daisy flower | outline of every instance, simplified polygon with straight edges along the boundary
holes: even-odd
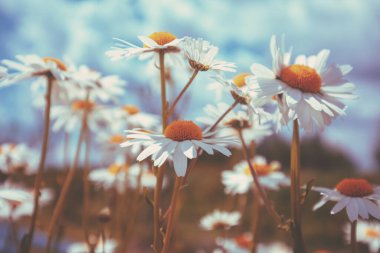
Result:
[[[8,70],[15,70],[15,73],[9,73],[6,78],[1,84],[0,87],[10,85],[19,81],[35,77],[44,78],[46,82],[46,75],[52,75],[55,80],[63,80],[65,77],[67,68],[65,64],[61,61],[55,58],[49,57],[40,57],[36,55],[17,55],[16,58],[18,61],[7,60],[3,60],[2,64],[8,68]]]
[[[258,244],[257,249],[257,253],[291,253],[294,251],[285,244],[281,242],[273,242],[269,244]]]
[[[69,245],[66,252],[69,253],[103,253],[103,252],[107,253],[111,253],[116,252],[117,244],[116,240],[108,239],[103,246],[103,242],[101,240],[99,243],[95,243],[94,247],[91,251],[87,243],[83,242],[71,243],[73,244]],[[104,247],[104,252],[103,250]]]
[[[371,185],[366,179],[343,179],[336,185],[335,189],[331,189],[322,187],[313,187],[312,189],[319,192],[324,197],[314,206],[313,211],[319,208],[329,201],[337,202],[330,212],[331,214],[335,214],[341,211],[345,208],[349,219],[352,222],[359,219],[359,218],[368,219],[370,215],[380,220],[380,207],[373,202],[380,200],[380,187]]]
[[[253,238],[251,233],[245,233],[232,238],[219,238],[221,237],[216,238],[215,243],[216,241],[216,245],[220,246],[224,251],[221,252],[232,253],[250,253],[253,245]]]
[[[17,220],[25,216],[31,216],[33,212],[34,204],[34,197],[33,190],[28,190],[15,185],[10,184],[6,182],[4,185],[0,186],[0,218],[5,219],[11,218]],[[39,201],[40,205],[45,205],[49,203],[53,198],[53,194],[51,190],[47,189],[41,189],[41,195]]]
[[[7,75],[7,69],[1,66],[0,67],[0,80],[6,77]]]
[[[27,145],[23,144],[4,143],[0,145],[0,171],[6,174],[12,174],[18,172],[20,172],[28,175],[32,174],[36,172],[38,160],[38,156],[36,152],[28,147]]]
[[[356,240],[365,244],[367,244],[371,253],[378,253],[380,249],[380,223],[378,222],[368,222],[360,220],[358,220],[356,230],[357,228],[356,235]],[[347,223],[344,227],[344,230],[346,242],[350,243],[351,239],[351,225]]]
[[[343,98],[352,99],[357,97],[352,94],[355,85],[346,80],[344,76],[352,70],[352,66],[334,64],[327,67],[326,62],[329,55],[329,50],[322,50],[318,54],[308,57],[301,55],[296,58],[294,64],[290,65],[291,51],[285,52],[284,47],[284,38],[282,38],[282,42],[279,46],[275,36],[272,36],[270,46],[273,63],[272,70],[260,64],[252,64],[251,70],[255,76],[247,79],[253,90],[259,96],[264,98],[270,98],[274,96],[280,101],[279,105],[285,108],[283,112],[289,120],[298,119],[302,127],[308,131],[313,131],[313,129],[323,130],[325,125],[329,125],[333,119],[340,115],[344,115],[346,106],[338,99]]]
[[[138,46],[126,41],[119,39],[114,39],[118,41],[118,44],[110,50],[106,52],[106,55],[112,59],[110,60],[119,60],[124,58],[127,59],[137,56],[140,56],[140,59],[145,59],[153,57],[160,51],[167,53],[179,53],[180,51],[179,44],[182,39],[179,39],[174,35],[168,32],[155,32],[148,36],[138,36],[138,39],[142,42],[143,46]]]
[[[272,127],[269,121],[263,119],[269,119],[270,115],[263,110],[258,110],[259,114],[249,115],[249,111],[240,110],[238,111],[232,111],[225,116],[217,127],[219,135],[238,135],[238,131],[242,131],[244,139],[249,143],[253,141],[259,141],[263,138],[272,134],[273,132],[271,129]],[[221,102],[216,105],[206,105],[204,109],[203,109],[206,115],[205,117],[200,117],[196,119],[199,122],[204,124],[210,128],[228,109],[230,106],[225,103]],[[240,143],[237,145],[240,146]]]
[[[213,211],[213,212],[201,218],[200,223],[200,227],[205,230],[227,230],[234,226],[238,225],[241,217],[241,215],[238,211],[232,212],[228,212],[216,210]]]
[[[278,190],[282,186],[288,186],[290,182],[289,178],[285,174],[279,170],[281,166],[279,162],[273,161],[268,164],[265,158],[261,156],[256,156],[251,162],[259,178],[260,184],[265,188],[271,190]],[[253,180],[247,161],[242,161],[234,166],[233,170],[223,171],[222,174],[222,182],[225,187],[225,192],[228,194],[242,194],[247,193],[249,189],[253,188]]]
[[[136,106],[131,104],[127,104],[115,109],[112,109],[115,117],[116,122],[123,122],[126,124],[126,128],[130,129],[137,128],[148,129],[152,130],[157,128],[157,125],[160,125],[160,117],[154,114],[142,112],[139,107]]]
[[[197,149],[199,148],[207,153],[211,155],[214,154],[214,150],[218,151],[226,156],[230,156],[231,152],[224,146],[235,143],[237,141],[232,137],[223,137],[213,138],[214,133],[208,132],[202,132],[201,128],[191,121],[185,121],[179,120],[173,122],[167,126],[163,134],[157,134],[137,129],[133,130],[126,130],[127,141],[121,144],[122,147],[128,147],[136,145],[143,145],[147,147],[141,152],[137,158],[138,161],[142,161],[151,155],[155,166],[160,167],[170,157],[174,164],[174,169],[178,177],[182,177],[186,174],[187,164],[187,159],[195,159],[198,155]]]
[[[235,72],[236,66],[234,63],[223,61],[218,61],[214,59],[218,53],[219,49],[208,42],[200,38],[196,39],[187,37],[181,41],[181,47],[192,69],[199,71],[206,71],[210,70],[219,71],[224,71]]]

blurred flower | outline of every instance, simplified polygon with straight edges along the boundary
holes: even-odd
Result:
[[[180,45],[183,50],[186,57],[190,65],[194,70],[203,71],[213,70],[216,71],[226,71],[235,72],[236,65],[234,63],[223,61],[218,61],[214,60],[214,59],[218,53],[219,49],[211,44],[207,41],[199,38],[197,39],[186,37],[181,41]]]
[[[281,165],[277,161],[273,161],[268,164],[265,158],[261,156],[256,156],[251,162],[259,178],[260,184],[264,187],[271,190],[278,190],[280,186],[288,186],[290,182],[289,178],[282,172],[279,171]],[[225,192],[228,194],[242,194],[247,193],[250,188],[253,187],[253,180],[247,161],[242,161],[234,166],[233,170],[223,171],[222,174],[222,182],[225,187]]]
[[[205,216],[201,218],[200,223],[200,227],[205,230],[227,230],[234,226],[238,225],[241,217],[241,215],[238,211],[232,212],[228,212],[216,210],[215,209],[212,213]]]
[[[291,253],[294,251],[285,244],[281,242],[273,242],[269,244],[258,244],[257,249],[257,253]]]
[[[6,174],[11,174],[20,172],[24,174],[29,175],[35,173],[37,169],[38,155],[35,150],[32,149],[27,146],[28,145],[22,144],[5,143],[0,145],[0,171]]]
[[[368,245],[371,253],[378,253],[380,249],[380,223],[378,222],[368,222],[360,220],[358,220],[356,230],[357,228],[356,234],[356,238],[357,242],[361,242]],[[345,238],[347,243],[351,243],[351,225],[347,223],[344,227]]]
[[[225,250],[220,252],[230,253],[250,253],[253,245],[253,238],[251,233],[245,233],[232,238],[219,238],[221,237],[216,238],[216,244]]]
[[[136,145],[142,145],[147,146],[140,154],[137,158],[138,161],[142,161],[151,155],[154,161],[154,165],[159,167],[170,157],[173,161],[176,174],[181,177],[186,174],[187,164],[187,158],[192,159],[198,157],[197,149],[200,148],[210,155],[214,154],[214,150],[220,151],[223,155],[230,156],[231,152],[224,145],[232,144],[237,141],[231,137],[225,137],[211,138],[215,133],[206,132],[202,132],[201,128],[191,121],[182,121],[178,120],[167,126],[163,134],[156,134],[137,129],[133,130],[126,130],[127,141],[120,146],[124,147],[128,147]]]
[[[242,131],[244,139],[249,143],[253,141],[260,141],[263,137],[268,136],[272,134],[271,125],[269,121],[270,115],[260,108],[257,109],[258,114],[249,115],[249,112],[242,110],[229,112],[222,120],[221,123],[217,127],[218,131],[218,135],[225,136],[234,135],[238,135],[238,131]],[[195,120],[206,125],[210,128],[228,109],[230,106],[225,103],[221,102],[215,106],[210,104],[204,107],[205,117],[200,117]],[[240,147],[240,143],[236,144]]]
[[[88,244],[84,242],[72,243],[67,249],[67,253],[111,253],[115,252],[117,246],[117,242],[115,240],[109,239],[108,239],[104,245],[103,247],[103,242],[100,242],[94,245],[94,249],[92,251],[89,247]],[[104,250],[103,252],[103,248],[104,246]]]
[[[339,66],[335,64],[326,68],[326,62],[329,54],[329,50],[322,50],[319,54],[308,57],[301,55],[295,59],[295,64],[290,65],[291,51],[284,52],[284,37],[279,46],[275,36],[272,36],[270,46],[273,63],[272,71],[261,64],[252,64],[251,70],[255,76],[247,79],[248,83],[252,86],[253,90],[259,96],[265,98],[272,98],[274,95],[279,102],[279,106],[285,108],[282,112],[287,115],[283,118],[290,120],[298,119],[302,127],[308,131],[314,131],[312,129],[323,130],[325,125],[329,125],[332,119],[340,115],[344,115],[345,105],[337,99],[343,98],[352,99],[356,97],[352,93],[355,85],[349,82],[343,77],[352,70],[352,66],[346,65]]]
[[[129,128],[127,129],[140,128],[152,130],[158,129],[157,128],[158,124],[159,126],[160,119],[157,115],[148,113],[142,112],[139,107],[136,106],[131,104],[127,104],[112,110],[114,114],[116,123],[117,122],[126,124],[126,126],[124,126],[124,129]]]
[[[141,60],[146,59],[156,56],[158,51],[163,51],[167,54],[168,53],[179,53],[180,51],[179,44],[182,39],[178,39],[172,34],[168,32],[155,32],[148,36],[138,36],[138,38],[144,45],[141,47],[120,39],[116,39],[119,43],[112,49],[107,51],[105,54],[113,60],[128,59],[139,55]]]
[[[18,186],[6,182],[6,183],[0,186],[0,219],[7,219],[10,217],[17,220],[24,216],[31,216],[33,212],[34,202],[34,197],[33,190],[28,190]],[[47,189],[41,189],[41,195],[39,199],[39,204],[44,205],[48,204],[53,198],[53,194],[51,190]]]
[[[6,77],[7,75],[7,69],[1,66],[0,67],[0,80]]]
[[[380,220],[380,207],[373,202],[380,199],[380,186],[375,187],[368,182],[367,180],[363,179],[343,179],[336,185],[335,189],[331,189],[322,187],[313,187],[312,189],[319,192],[324,197],[313,207],[313,211],[319,208],[329,201],[337,202],[333,208],[330,213],[335,214],[339,212],[345,208],[349,219],[352,222],[359,219],[359,217],[365,219],[369,219],[369,215],[370,215]]]

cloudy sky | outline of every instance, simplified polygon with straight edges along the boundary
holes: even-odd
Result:
[[[350,102],[346,117],[337,120],[322,135],[325,141],[345,149],[358,163],[362,169],[375,168],[372,156],[373,148],[377,141],[380,118],[378,95],[380,91],[380,57],[377,57],[380,43],[380,2],[375,0],[362,1],[350,0],[324,0],[286,1],[274,0],[260,1],[226,0],[220,1],[188,0],[143,0],[139,1],[125,0],[56,0],[52,1],[40,0],[0,0],[0,7],[0,59],[13,59],[15,54],[27,54],[34,53],[42,56],[67,57],[79,64],[85,64],[106,74],[118,74],[127,81],[131,90],[129,99],[136,103],[140,103],[133,93],[136,86],[146,85],[148,76],[144,74],[144,64],[136,61],[122,62],[111,62],[103,53],[113,45],[112,37],[118,37],[138,44],[137,35],[147,35],[155,31],[170,31],[178,37],[186,36],[201,37],[210,41],[220,48],[220,59],[236,62],[240,71],[248,71],[251,64],[255,62],[269,64],[271,60],[268,48],[269,39],[272,34],[286,34],[287,45],[292,46],[295,54],[315,54],[320,50],[326,48],[331,50],[330,63],[351,64],[355,70],[348,76],[357,86],[357,94],[361,97],[356,101]],[[29,135],[31,131],[37,131],[41,126],[41,115],[33,109],[28,84],[0,90],[0,124],[2,139],[38,143],[38,138]],[[215,102],[208,96],[204,96],[203,86],[210,79],[206,76],[197,80],[192,89],[191,108],[187,108],[190,117],[194,117],[201,112],[202,104]]]

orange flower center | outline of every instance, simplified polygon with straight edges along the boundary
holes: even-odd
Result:
[[[249,234],[243,234],[236,237],[235,236],[235,241],[238,246],[242,248],[250,249],[251,248],[253,243],[252,238],[253,237]]]
[[[229,225],[221,221],[217,222],[212,225],[213,230],[223,230],[228,229]]]
[[[45,63],[52,62],[54,62],[60,70],[65,71],[67,71],[67,68],[65,64],[60,60],[56,58],[50,57],[45,57],[43,58],[42,58]]]
[[[278,169],[278,166],[274,166],[271,164],[253,164],[253,166],[258,176],[264,176],[269,174]],[[244,171],[245,174],[250,175],[251,175],[250,169],[247,165],[247,167]]]
[[[246,82],[245,79],[246,77],[252,75],[249,73],[242,73],[237,75],[233,78],[233,82],[236,86],[240,88],[246,86]]]
[[[111,164],[107,169],[108,172],[113,175],[116,175],[123,170],[127,170],[129,168],[125,165],[117,164]]]
[[[301,65],[295,64],[297,65],[292,65],[285,68],[281,71],[279,78],[288,85],[293,88],[298,89],[304,92],[314,93],[318,93],[320,90],[322,82],[321,78],[317,72],[314,69],[307,66]]]
[[[164,132],[165,137],[169,138],[176,141],[193,140],[201,140],[202,138],[202,132],[201,128],[191,121],[185,121],[180,120],[172,122],[170,125],[169,124],[166,128]]]
[[[150,35],[149,34],[149,38],[155,41],[158,45],[162,46],[171,42],[176,39],[176,36],[168,32],[155,32]]]
[[[137,107],[133,105],[125,105],[121,108],[130,115],[132,115],[136,114],[140,112],[140,109]]]
[[[90,111],[91,110],[95,107],[95,103],[89,101],[83,100],[78,100],[73,102],[72,101],[71,107],[73,111],[86,110]]]
[[[116,135],[113,135],[110,137],[108,141],[110,142],[108,143],[115,144],[119,144],[125,141],[126,139],[123,135],[119,134],[114,134]]]
[[[371,238],[380,238],[380,231],[376,230],[372,228],[368,228],[365,232],[366,236],[370,237]]]
[[[362,197],[367,196],[373,193],[373,187],[367,180],[363,179],[343,179],[337,184],[336,189],[341,193],[346,196],[353,197]]]

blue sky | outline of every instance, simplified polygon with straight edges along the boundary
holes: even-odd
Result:
[[[269,39],[272,34],[286,34],[287,45],[294,47],[294,53],[313,54],[324,48],[331,49],[330,63],[350,64],[355,68],[349,77],[357,86],[357,93],[361,97],[356,101],[348,102],[349,107],[345,118],[337,119],[322,135],[325,140],[333,145],[338,145],[350,153],[363,169],[373,168],[372,149],[377,140],[380,118],[378,95],[380,91],[380,57],[377,57],[380,43],[380,31],[378,27],[380,23],[380,2],[375,0],[362,1],[350,0],[262,1],[224,0],[217,1],[185,0],[146,0],[136,1],[108,0],[56,1],[36,0],[0,0],[0,32],[2,40],[0,47],[0,58],[14,59],[14,55],[35,53],[42,56],[68,57],[78,64],[86,64],[106,74],[118,74],[129,83],[130,93],[129,99],[133,102],[139,102],[132,94],[136,86],[146,85],[147,78],[144,74],[144,63],[134,60],[127,62],[112,62],[103,54],[113,43],[112,38],[116,37],[138,43],[136,36],[142,34],[147,35],[155,31],[170,31],[179,37],[186,36],[201,37],[220,47],[220,59],[236,62],[240,71],[248,71],[251,64],[255,62],[269,64],[271,60],[268,48]],[[6,139],[25,140],[33,144],[40,143],[37,135],[30,136],[30,132],[39,130],[41,126],[41,113],[32,109],[29,88],[27,84],[21,86],[8,88],[0,91],[0,127],[3,133],[12,129],[12,135],[6,133]],[[208,82],[207,75],[196,81],[192,90],[191,108],[187,108],[190,118],[201,112],[202,105],[213,100],[203,94],[203,85]]]

